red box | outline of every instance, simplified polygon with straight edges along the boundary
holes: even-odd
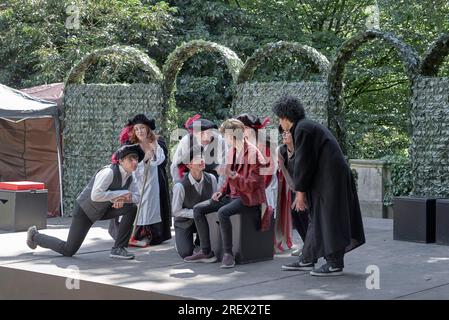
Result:
[[[0,182],[0,189],[7,190],[12,190],[16,191],[21,190],[40,190],[45,189],[45,183],[26,181],[18,181],[16,182]]]

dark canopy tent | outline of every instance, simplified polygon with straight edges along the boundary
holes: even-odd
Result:
[[[64,83],[53,83],[22,89],[19,90],[33,97],[44,100],[56,103],[60,109],[62,104],[62,99],[64,87]]]
[[[0,181],[21,181],[26,180],[31,181],[44,182],[48,191],[48,215],[53,216],[61,215],[62,207],[62,177],[60,141],[60,127],[59,112],[56,103],[32,97],[22,92],[0,84]]]

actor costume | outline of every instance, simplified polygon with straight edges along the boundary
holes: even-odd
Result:
[[[215,169],[219,164],[224,164],[227,150],[227,146],[225,141],[221,135],[218,132],[216,124],[209,120],[200,118],[198,114],[186,120],[185,127],[189,132],[189,134],[185,135],[180,141],[173,156],[173,160],[171,165],[170,170],[174,183],[181,182],[188,170],[182,162],[184,155],[189,153],[191,148],[197,145],[202,145],[193,135],[193,130],[198,128],[201,132],[206,130],[213,129],[213,133],[211,142],[203,147],[203,157],[205,158],[206,164],[205,172],[212,174],[218,179],[218,186],[221,187],[224,182],[224,178],[218,175]]]
[[[219,201],[210,200],[199,204],[194,207],[194,218],[200,239],[201,250],[198,254],[186,258],[185,261],[190,262],[212,262],[214,257],[211,247],[209,233],[209,226],[205,215],[214,212],[218,212],[222,240],[224,248],[223,264],[222,267],[233,267],[235,263],[233,259],[229,263],[224,261],[226,256],[231,257],[233,254],[232,249],[233,245],[232,240],[232,225],[230,220],[230,216],[241,213],[256,211],[260,213],[261,205],[266,203],[266,198],[263,177],[258,170],[265,165],[265,161],[262,155],[255,146],[244,139],[243,149],[237,154],[236,148],[231,148],[228,153],[226,162],[231,171],[236,171],[237,177],[233,179],[227,177],[224,184],[219,191],[223,194]],[[250,159],[250,157],[256,157],[256,159]]]
[[[195,244],[193,238],[194,233],[198,233],[194,222],[193,207],[197,204],[205,201],[211,199],[212,195],[217,189],[217,181],[215,176],[209,173],[203,172],[200,182],[195,180],[190,173],[186,174],[181,182],[175,184],[173,188],[172,209],[174,219],[175,237],[176,249],[179,255],[183,258],[192,255],[195,247]],[[199,238],[197,234],[196,243],[199,246]]]
[[[42,234],[37,231],[35,227],[29,227],[27,243],[33,250],[38,245],[42,247],[51,249],[65,256],[70,257],[74,255],[79,249],[92,225],[98,220],[107,220],[122,216],[122,220],[115,243],[110,255],[112,258],[127,259],[131,259],[135,256],[125,251],[131,234],[133,224],[137,210],[136,204],[140,201],[140,194],[131,173],[127,173],[118,162],[101,168],[93,177],[77,198],[74,210],[72,214],[73,219],[71,224],[67,241],[63,241],[57,238]],[[114,157],[117,161],[131,154],[136,154],[141,162],[144,158],[144,154],[140,147],[136,144],[123,146],[115,153]],[[130,192],[132,195],[132,203],[125,203],[123,207],[119,209],[113,208],[111,200]]]
[[[328,129],[316,122],[306,119],[302,105],[299,100],[293,97],[284,97],[273,108],[274,113],[278,115],[283,111],[294,112],[302,111],[290,117],[296,118],[290,130],[295,147],[294,154],[294,169],[293,180],[295,191],[307,193],[307,203],[310,211],[311,219],[307,232],[302,254],[299,258],[298,265],[313,265],[319,257],[324,257],[327,263],[318,269],[314,269],[310,274],[322,276],[331,275],[335,270],[335,275],[341,274],[344,264],[344,254],[365,243],[365,238],[359,203],[353,176],[337,141]]]
[[[292,246],[292,223],[300,236],[302,241],[305,241],[307,230],[309,223],[309,216],[307,208],[305,212],[300,212],[290,208],[295,198],[293,179],[292,178],[294,170],[294,162],[293,151],[290,155],[287,145],[283,144],[278,147],[278,156],[279,168],[277,172],[278,182],[278,208],[275,223],[275,227],[276,249],[280,251],[289,250]]]
[[[272,156],[272,145],[269,138],[266,134],[260,134],[258,130],[265,128],[270,121],[268,117],[262,121],[255,115],[245,113],[236,117],[236,119],[240,120],[245,126],[254,130],[255,137],[255,141],[249,141],[254,144],[255,144],[264,157],[266,164],[263,175],[265,190],[267,201],[267,205],[271,207],[275,213],[275,211],[277,204],[277,187],[276,164]]]
[[[145,239],[149,245],[156,245],[171,238],[171,211],[168,179],[166,171],[166,166],[168,162],[168,150],[163,136],[157,139],[158,144],[153,158],[139,163],[137,169],[133,174],[141,195],[141,201],[138,205],[139,207],[135,230],[131,240],[131,245],[137,241]],[[129,144],[129,134],[133,129],[134,125],[139,124],[146,124],[153,132],[156,128],[154,119],[148,119],[144,114],[138,114],[134,118],[130,119],[120,135],[120,144]],[[115,238],[116,231],[118,227],[118,220],[111,221],[110,230],[111,235]]]

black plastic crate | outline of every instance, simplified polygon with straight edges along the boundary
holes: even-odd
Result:
[[[274,250],[274,221],[271,221],[270,229],[266,231],[260,231],[260,227],[261,215],[260,210],[250,210],[250,211],[231,216],[233,245],[233,252],[236,263],[241,264],[270,260],[273,260]],[[212,249],[220,261],[223,255],[223,245],[221,237],[218,215],[216,212],[207,215],[207,219],[210,227],[211,243]]]
[[[42,190],[13,191],[5,190],[0,190],[0,229],[11,231],[26,231],[31,225],[36,225],[38,229],[43,229],[47,227],[47,212],[48,208],[47,201],[48,193],[46,189]]]
[[[435,242],[436,204],[436,198],[416,197],[395,197],[393,200],[393,236],[394,240],[410,241],[424,243],[431,243]]]
[[[449,245],[449,199],[438,199],[436,202],[436,244]]]

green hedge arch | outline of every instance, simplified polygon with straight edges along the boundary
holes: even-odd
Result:
[[[445,58],[449,53],[449,32],[441,35],[432,43],[424,54],[419,68],[419,73],[424,76],[429,76],[436,77],[438,73],[440,67]]]
[[[165,111],[163,107],[163,77],[162,73],[154,61],[138,49],[127,46],[116,45],[99,49],[85,55],[80,61],[76,63],[67,76],[64,90],[62,115],[64,126],[63,132],[64,140],[63,182],[64,194],[64,207],[66,213],[70,213],[74,205],[73,201],[98,168],[98,166],[110,163],[111,155],[119,145],[118,135],[129,117],[138,113],[144,113],[152,116],[158,120],[157,129],[160,133],[164,131],[165,120]],[[150,75],[150,83],[115,83],[111,84],[99,83],[84,83],[85,74],[89,67],[97,62],[99,58],[113,54],[127,57],[133,65],[138,66],[141,70]]]
[[[341,46],[332,62],[328,78],[329,92],[328,125],[336,136],[345,154],[347,150],[346,145],[346,136],[345,131],[346,123],[344,113],[344,105],[342,97],[343,85],[343,78],[346,64],[351,58],[360,46],[369,41],[376,39],[382,40],[397,50],[399,56],[403,63],[405,72],[412,82],[418,73],[420,61],[419,57],[416,51],[411,47],[392,34],[373,29],[369,29],[354,36],[344,42]]]
[[[240,71],[243,65],[243,63],[236,53],[228,47],[213,42],[202,40],[195,40],[183,43],[170,53],[163,67],[164,83],[164,91],[165,103],[168,104],[168,101],[173,98],[176,90],[176,79],[185,62],[194,55],[203,52],[214,52],[219,54],[224,59],[230,73],[234,82],[236,82]]]
[[[311,60],[318,68],[324,80],[328,75],[330,67],[330,64],[327,58],[321,53],[312,47],[295,42],[280,41],[266,44],[257,50],[248,58],[240,71],[237,82],[238,84],[249,81],[258,67],[265,61],[270,59],[276,55],[283,52],[289,52],[293,55],[298,56],[305,56]]]
[[[117,54],[130,57],[135,63],[138,66],[144,71],[148,72],[156,82],[162,82],[163,76],[161,71],[154,60],[140,50],[129,46],[116,45],[92,51],[86,55],[70,70],[65,83],[66,85],[73,84],[84,84],[84,77],[87,69],[98,61],[100,57],[112,54]]]

